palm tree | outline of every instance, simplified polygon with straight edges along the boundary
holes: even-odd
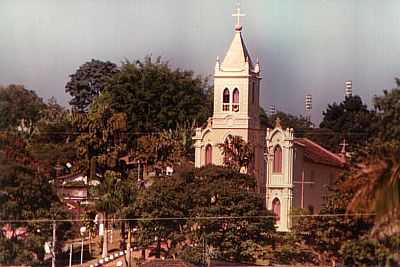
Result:
[[[246,143],[240,136],[228,136],[223,144],[218,145],[221,150],[224,157],[224,164],[228,167],[230,167],[237,171],[239,171],[247,173],[249,167],[254,157],[254,148],[250,143]]]
[[[373,142],[362,154],[363,160],[352,169],[347,185],[354,188],[354,195],[348,206],[348,211],[357,211],[372,212],[376,213],[376,218],[374,228],[372,232],[373,235],[380,234],[389,235],[400,232],[400,145],[395,142]]]
[[[108,219],[111,214],[115,214],[120,208],[121,202],[121,198],[120,194],[121,188],[121,176],[119,173],[112,171],[106,171],[104,177],[102,181],[96,188],[98,198],[95,203],[95,209],[103,215],[104,227],[104,237],[103,242],[102,257],[106,257],[108,253]]]
[[[400,79],[396,78],[396,82],[397,88],[388,91],[384,90],[383,95],[374,98],[374,103],[377,113],[378,119],[374,128],[375,136],[361,152],[361,160],[357,167],[352,170],[349,182],[358,183],[359,186],[354,189],[355,193],[353,199],[349,204],[349,210],[354,210],[358,208],[362,208],[367,211],[372,211],[377,213],[374,228],[371,234],[380,235],[388,235],[400,232],[400,142],[399,138],[400,134],[400,128],[397,123],[399,119],[400,109]]]

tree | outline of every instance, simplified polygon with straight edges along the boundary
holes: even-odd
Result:
[[[105,93],[96,98],[92,104],[88,113],[73,113],[73,119],[74,125],[80,133],[75,141],[78,151],[77,155],[81,160],[80,164],[84,170],[91,170],[90,177],[93,178],[95,170],[101,175],[107,170],[113,170],[120,171],[119,158],[121,154],[126,153],[126,114],[114,111],[111,107],[111,99],[109,93]]]
[[[211,113],[209,102],[208,87],[206,80],[199,77],[194,77],[193,71],[179,70],[181,69],[172,70],[166,62],[162,62],[158,58],[156,62],[152,62],[150,57],[146,57],[143,62],[138,61],[134,64],[127,61],[122,64],[120,72],[114,75],[107,88],[112,97],[112,108],[118,112],[123,112],[127,114],[127,126],[130,137],[131,145],[136,136],[148,132],[156,132],[166,129],[174,129],[179,125],[186,123],[192,123],[201,124],[205,122]]]
[[[314,259],[314,264],[330,264],[332,260],[340,260],[342,256],[340,253],[340,249],[345,242],[351,240],[358,240],[358,238],[369,233],[373,221],[371,216],[346,216],[347,210],[347,206],[354,194],[353,188],[348,186],[346,182],[346,174],[339,179],[338,184],[331,188],[326,196],[326,200],[318,216],[314,217],[303,217],[297,220],[293,224],[293,231],[295,236],[295,240],[293,250],[304,251],[309,251]],[[309,214],[303,211],[301,214]],[[331,216],[333,214],[336,216]]]
[[[400,142],[398,138],[399,128],[397,123],[399,119],[400,109],[398,104],[400,101],[400,86],[398,82],[397,88],[390,91],[384,91],[384,95],[375,97],[375,105],[378,118],[375,132],[373,138],[368,145],[358,151],[356,162],[348,181],[349,185],[360,185],[355,190],[355,194],[349,206],[349,210],[356,210],[361,208],[369,212],[376,212],[377,214],[373,233],[388,236],[400,233],[398,226],[400,221]]]
[[[25,87],[21,85],[11,85],[4,87],[0,87],[0,130],[12,129],[16,130],[17,126],[21,126],[21,131],[25,132],[29,135],[31,134],[34,128],[34,124],[40,119],[42,110],[45,108],[45,105],[40,97],[33,91],[25,89]]]
[[[174,168],[178,167],[193,156],[192,138],[193,128],[186,128],[177,126],[179,127],[174,130],[164,130],[159,133],[147,134],[140,137],[137,142],[137,147],[133,154],[134,157],[141,162],[146,164],[149,168],[154,170],[157,176],[165,172],[166,168],[170,167]]]
[[[207,244],[207,250],[217,258],[234,261],[247,262],[253,262],[260,256],[259,253],[267,245],[273,244],[272,235],[275,231],[273,215],[264,208],[263,204],[262,197],[255,193],[256,182],[254,177],[239,173],[227,168],[210,166],[195,170],[186,174],[187,179],[192,179],[188,190],[193,202],[190,216],[194,218],[189,222],[189,229],[194,229],[191,233],[191,237],[194,242],[198,244]],[[196,219],[199,217],[207,217],[210,219]],[[215,219],[218,217],[222,219]]]
[[[42,219],[47,220],[66,220],[69,216],[62,207],[54,188],[47,178],[38,173],[29,166],[24,165],[11,158],[7,158],[4,154],[0,153],[0,185],[1,191],[0,196],[1,210],[0,208],[1,229],[8,229],[12,236],[7,236],[1,230],[0,239],[0,264],[43,264],[44,256],[44,245],[45,241],[49,241],[52,235],[52,231],[51,222],[38,222]],[[69,233],[70,223],[63,222],[57,224],[57,238],[60,249],[62,241],[69,237]],[[31,222],[28,220],[39,220]]]
[[[75,73],[70,75],[70,79],[66,85],[66,92],[72,96],[70,103],[74,110],[80,112],[86,112],[95,97],[99,95],[104,89],[107,83],[114,74],[118,72],[118,68],[116,64],[108,61],[106,62],[98,60],[92,59],[92,60],[83,64],[79,68]]]
[[[223,144],[219,144],[219,146],[222,150],[222,154],[224,155],[224,165],[237,171],[242,171],[247,172],[248,167],[252,163],[254,156],[254,150],[253,146],[249,143],[245,142],[240,136],[231,136],[227,138]]]
[[[301,136],[299,135],[303,135],[309,131],[312,130],[313,125],[310,121],[305,118],[301,116],[297,116],[287,113],[281,112],[283,111],[278,111],[276,114],[269,117],[269,124],[274,127],[276,119],[279,118],[281,122],[281,125],[285,128],[293,128],[296,135]]]
[[[327,109],[323,113],[323,119],[320,124],[320,128],[325,128],[330,129],[336,134],[324,143],[324,146],[334,151],[338,151],[340,142],[344,139],[350,144],[350,148],[354,149],[358,146],[365,144],[372,135],[375,130],[371,127],[376,119],[375,113],[369,110],[365,104],[363,104],[362,99],[358,95],[346,97],[344,101],[338,104],[336,103],[330,104]]]
[[[111,215],[116,213],[121,207],[121,191],[122,179],[121,174],[111,171],[106,171],[102,180],[99,185],[94,187],[94,195],[96,195],[98,199],[95,202],[95,207],[97,211],[102,213],[103,217],[104,227],[103,246],[102,253],[102,257],[106,257],[108,253],[108,221]]]
[[[56,176],[55,167],[58,163],[63,165],[69,162],[74,162],[76,158],[75,137],[73,133],[73,128],[70,113],[56,102],[54,98],[51,98],[46,104],[45,108],[41,111],[41,118],[37,121],[34,133],[28,145],[28,149],[32,156],[37,161],[37,165],[47,177],[52,177]]]
[[[398,250],[400,243],[398,237],[391,238],[389,242],[389,248],[377,240],[371,239],[367,237],[362,237],[357,240],[350,240],[344,243],[340,250],[340,254],[342,255],[343,259],[343,263],[347,266],[398,266],[400,258],[393,255],[396,250]]]
[[[196,253],[192,260],[197,262],[201,255],[196,254],[206,249],[217,258],[240,261],[254,261],[262,247],[272,242],[271,235],[275,230],[273,217],[271,213],[267,212],[263,206],[262,198],[255,193],[255,179],[250,176],[236,172],[227,168],[210,166],[199,169],[192,169],[172,176],[158,179],[148,188],[143,191],[138,202],[142,211],[144,220],[140,222],[139,229],[140,243],[146,246],[156,241],[156,256],[160,255],[161,241],[169,244],[166,253],[178,256],[191,247],[195,248],[189,253]]]

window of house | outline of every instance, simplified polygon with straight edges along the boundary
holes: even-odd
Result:
[[[238,112],[239,110],[239,91],[236,87],[233,92],[233,100],[232,109],[233,111]]]
[[[278,223],[280,220],[280,210],[281,212],[280,200],[277,198],[275,198],[272,203],[272,210],[276,217],[276,222]]]
[[[213,164],[212,163],[212,147],[209,143],[206,147],[205,152],[205,165]]]
[[[229,89],[227,88],[225,88],[223,92],[223,111],[229,111],[230,97]]]
[[[277,173],[281,173],[282,171],[282,150],[280,146],[278,145],[277,145],[274,150],[273,167],[273,172]]]

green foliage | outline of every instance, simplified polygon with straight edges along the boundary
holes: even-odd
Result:
[[[345,138],[350,145],[350,148],[355,148],[358,146],[365,144],[372,135],[374,131],[374,127],[371,127],[376,119],[375,112],[368,110],[367,106],[363,103],[361,97],[357,96],[346,97],[345,100],[338,104],[336,103],[330,104],[327,109],[323,113],[323,119],[320,124],[320,128],[326,128],[331,130],[336,134],[324,142],[324,146],[334,151],[338,151],[340,142]]]
[[[330,259],[340,259],[339,251],[344,242],[350,240],[356,240],[361,236],[368,233],[371,229],[372,225],[372,218],[368,217],[346,216],[347,206],[354,193],[351,188],[346,187],[345,181],[340,181],[335,187],[331,188],[324,205],[320,212],[320,217],[305,217],[298,221],[293,225],[293,229],[295,236],[299,243],[303,243],[307,248],[317,255],[320,264],[330,263]],[[334,213],[337,216],[329,216]]]
[[[196,265],[197,266],[203,266],[206,261],[204,248],[199,246],[186,246],[177,251],[177,257],[183,260],[183,261],[191,263]]]
[[[14,129],[18,126],[22,126],[22,130],[27,132],[30,136],[34,128],[34,123],[38,121],[41,116],[41,112],[45,106],[41,98],[38,97],[35,92],[25,89],[24,86],[18,85],[10,85],[6,87],[0,87],[0,130],[10,129]]]
[[[264,209],[262,200],[255,192],[255,179],[250,176],[236,172],[230,169],[219,167],[209,166],[204,168],[192,170],[172,177],[161,178],[157,180],[147,189],[141,195],[139,202],[144,218],[166,218],[187,217],[191,220],[183,219],[151,221],[144,221],[140,223],[139,234],[141,244],[147,245],[153,243],[156,237],[162,241],[171,240],[170,253],[184,249],[188,245],[187,241],[194,247],[191,251],[200,251],[195,248],[207,243],[207,253],[222,259],[241,261],[254,261],[262,246],[272,243],[271,235],[275,230],[273,218],[260,218],[256,216],[272,215]],[[206,219],[202,217],[213,217],[212,219]],[[214,217],[223,217],[218,219]]]
[[[354,240],[350,240],[344,243],[339,252],[342,254],[344,264],[350,266],[385,266],[386,263],[390,255],[390,253],[379,241],[366,238],[367,237],[361,237],[360,239]]]
[[[68,111],[57,103],[53,97],[46,103],[46,107],[42,110],[42,115],[40,119],[36,124],[35,130],[29,143],[27,148],[32,156],[36,160],[41,172],[44,175],[48,177],[55,177],[55,171],[54,166],[56,166],[58,162],[63,165],[68,162],[73,162],[76,157],[76,150],[74,142],[74,138],[71,117]]]
[[[108,61],[104,62],[99,60],[92,59],[92,60],[83,64],[79,68],[75,73],[70,75],[70,79],[65,87],[67,92],[72,96],[72,100],[70,101],[70,105],[73,106],[74,111],[82,112],[86,112],[94,99],[96,97],[103,91],[107,83],[114,74],[118,72],[117,65]]]
[[[192,130],[187,128],[178,128],[174,130],[164,130],[159,133],[143,135],[138,140],[137,148],[133,155],[136,159],[145,164],[151,169],[155,171],[157,176],[161,174],[168,167],[176,167],[180,165],[189,158],[192,150],[191,144],[192,144],[191,140]]]
[[[187,122],[191,123],[195,122],[201,124],[205,122],[211,113],[209,102],[210,102],[210,96],[207,91],[208,87],[206,81],[199,77],[195,78],[192,71],[183,71],[179,69],[173,70],[164,62],[159,59],[154,64],[149,56],[143,62],[137,61],[135,64],[128,62],[123,63],[120,72],[114,75],[107,89],[110,93],[112,97],[112,107],[114,110],[128,114],[127,121],[128,131],[133,138],[135,133],[150,132],[158,131],[164,129],[172,129]]]
[[[304,134],[312,128],[313,124],[305,118],[302,116],[297,116],[287,113],[281,112],[283,111],[278,111],[276,114],[269,117],[269,124],[274,127],[276,119],[279,118],[281,122],[282,127],[285,128],[293,128],[295,133],[299,136]]]
[[[254,147],[251,143],[247,143],[239,136],[228,136],[223,144],[219,144],[219,148],[222,149],[222,153],[224,157],[224,165],[235,170],[240,172],[243,167],[246,171],[250,165],[253,161],[254,157]]]
[[[0,210],[0,219],[7,222],[0,223],[0,228],[9,227],[14,233],[9,240],[5,235],[0,238],[0,246],[4,248],[0,250],[0,255],[1,263],[13,264],[20,263],[42,262],[44,255],[43,245],[45,241],[48,241],[51,235],[51,223],[29,222],[15,222],[15,220],[64,219],[70,217],[63,208],[53,188],[48,179],[36,173],[29,166],[25,166],[12,160],[8,159],[1,155],[0,158],[0,188],[2,188],[0,196],[1,209]],[[65,222],[57,224],[57,231],[60,243],[64,239],[69,237],[70,224]],[[26,231],[25,237],[19,237],[14,232],[18,229]]]
[[[396,88],[390,91],[384,91],[384,95],[375,97],[375,105],[378,119],[375,126],[376,131],[372,139],[368,145],[358,151],[356,161],[357,165],[353,166],[348,185],[359,185],[358,187],[354,186],[355,195],[349,204],[349,210],[356,210],[363,209],[369,212],[375,212],[378,214],[373,231],[373,235],[392,235],[400,233],[398,226],[400,221],[400,142],[398,137],[399,129],[397,124],[400,111],[400,89]]]
[[[89,163],[93,157],[101,170],[111,169],[118,170],[118,162],[120,154],[124,152],[126,148],[126,140],[125,136],[126,130],[126,114],[122,113],[116,112],[111,108],[111,99],[109,93],[105,93],[94,100],[88,113],[74,113],[73,118],[74,124],[80,133],[75,142],[78,150],[77,156],[82,159],[83,167],[88,169]]]
[[[377,138],[381,141],[388,141],[390,142],[399,140],[400,132],[400,101],[400,86],[389,91],[385,90],[383,92],[383,96],[376,96],[374,99],[374,104],[377,111],[378,121],[377,130],[378,134]],[[396,145],[400,146],[399,144]]]
[[[121,174],[113,171],[106,171],[102,180],[99,185],[95,186],[95,195],[99,198],[95,202],[95,206],[97,211],[104,213],[110,214],[115,213],[119,210],[121,203],[121,197],[120,193],[121,191],[122,179]]]

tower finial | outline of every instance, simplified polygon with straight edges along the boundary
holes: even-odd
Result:
[[[241,31],[242,27],[240,23],[240,17],[244,17],[246,15],[241,13],[240,12],[240,3],[237,3],[237,9],[235,14],[232,14],[233,17],[236,17],[236,21],[235,30],[237,31]]]

